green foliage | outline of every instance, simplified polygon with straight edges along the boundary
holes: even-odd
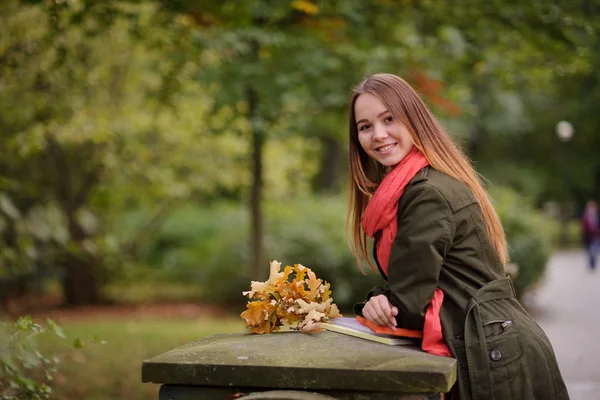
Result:
[[[238,205],[199,208],[188,206],[174,213],[144,251],[144,260],[154,271],[154,275],[163,280],[194,282],[202,284],[202,296],[204,300],[224,304],[233,304],[239,307],[245,301],[240,292],[247,290],[250,279],[264,279],[268,278],[269,264],[265,264],[260,276],[249,278],[246,267],[250,258],[248,243],[249,227],[247,210]],[[282,203],[268,203],[266,209],[268,233],[266,239],[268,260],[277,260],[286,265],[300,263],[310,268],[321,278],[331,283],[334,301],[342,311],[348,311],[355,302],[363,300],[366,293],[374,285],[382,282],[378,274],[369,272],[366,277],[360,272],[346,244],[344,234],[346,200],[340,197],[329,198],[321,197],[312,199],[304,197]]]
[[[47,326],[45,327],[34,322],[30,315],[17,318],[16,322],[12,324],[7,322],[0,321],[0,400],[39,400],[52,398],[54,382],[55,377],[58,373],[58,366],[64,354],[55,354],[48,356],[46,352],[39,349],[39,340],[48,340],[48,335],[61,340],[67,339],[63,328],[51,319],[46,318]],[[102,344],[108,343],[95,335],[90,339],[75,338],[72,348],[81,350],[87,343]]]
[[[480,2],[474,0],[406,2],[343,0],[329,2],[256,0],[144,2],[134,1],[8,1],[0,3],[0,146],[4,151],[0,161],[0,280],[27,282],[24,274],[60,276],[73,283],[66,294],[79,291],[81,302],[96,300],[90,289],[140,264],[148,256],[138,250],[163,239],[153,237],[170,212],[186,201],[249,200],[252,182],[264,182],[263,198],[284,202],[296,196],[310,196],[310,179],[343,158],[348,91],[366,73],[383,71],[401,74],[419,91],[456,137],[464,139],[471,156],[483,167],[498,171],[498,182],[510,184],[540,201],[574,191],[580,199],[600,187],[592,182],[599,166],[594,157],[598,142],[595,111],[598,21],[594,4],[580,6],[562,0],[551,6],[542,3]],[[154,258],[192,260],[213,245],[233,260],[244,261],[236,272],[249,266],[245,244],[237,255],[216,239],[194,244],[195,250],[160,252],[169,243],[154,246]],[[569,151],[557,144],[548,115],[576,120],[576,136]],[[537,165],[522,179],[506,179],[505,161]],[[126,234],[112,228],[134,209],[144,218]],[[309,228],[277,228],[293,239]],[[231,238],[247,241],[246,229],[231,228]],[[85,286],[73,271],[88,271],[93,284]],[[256,200],[254,217],[257,237],[262,220]],[[348,265],[327,253],[319,255],[333,265]],[[273,231],[266,244],[278,243],[279,232]],[[317,254],[307,238],[302,240],[307,252]],[[555,162],[565,152],[564,162]],[[323,151],[329,148],[337,157]]]
[[[508,188],[496,187],[492,193],[495,208],[499,214],[506,232],[511,260],[518,265],[518,274],[513,283],[518,296],[522,297],[526,290],[538,283],[543,276],[552,250],[552,243],[551,222],[532,206],[529,199]]]
[[[58,206],[52,203],[43,204],[37,204],[24,213],[19,210],[8,195],[0,191],[0,299],[10,296],[17,288],[22,287],[32,291],[41,285],[42,280],[55,275],[45,260],[55,257],[56,251],[54,244],[66,245],[70,238],[65,217]]]
[[[367,271],[366,277],[360,272],[355,258],[349,250],[345,236],[346,199],[342,196],[328,197],[321,196],[313,198],[302,198],[284,205],[272,204],[267,207],[269,232],[267,239],[269,259],[276,259],[285,264],[300,263],[310,267],[321,278],[331,283],[334,301],[343,312],[350,312],[354,303],[364,300],[367,292],[375,285],[384,283],[378,272]]]
[[[498,161],[493,164],[481,168],[479,172],[490,182],[493,182],[494,187],[504,187],[512,189],[514,192],[519,193],[528,198],[535,204],[541,201],[543,198],[542,194],[546,183],[545,180],[544,172],[541,168],[530,165],[526,162],[521,164],[514,162]]]
[[[45,269],[55,276],[65,276],[71,287],[65,287],[67,301],[87,302],[98,301],[93,289],[114,273],[138,238],[146,234],[146,225],[128,242],[116,241],[117,235],[105,229],[111,218],[118,218],[124,208],[133,207],[151,210],[150,220],[156,225],[170,204],[195,195],[210,195],[218,191],[234,191],[244,185],[246,175],[240,167],[247,145],[230,131],[210,141],[203,129],[211,117],[206,115],[210,101],[200,85],[192,79],[197,70],[193,54],[185,55],[190,39],[179,20],[162,20],[160,13],[153,4],[138,4],[116,13],[113,7],[95,7],[87,13],[85,2],[66,2],[59,7],[41,3],[31,7],[10,2],[2,5],[0,43],[0,145],[6,152],[0,160],[0,189],[3,207],[0,213],[0,275],[20,280],[14,270],[39,271],[41,258]],[[81,282],[81,277],[68,275],[87,270],[91,272],[93,283]],[[235,116],[218,115],[229,120],[228,128],[240,126]],[[110,10],[111,24],[105,24],[105,14],[99,10]],[[10,215],[15,208],[22,217]],[[178,57],[164,57],[170,52]]]
[[[0,322],[0,399],[7,400],[18,400],[22,399],[32,400],[49,399],[52,392],[51,384],[57,371],[58,358],[45,356],[37,349],[33,338],[38,335],[50,332],[62,339],[66,338],[62,329],[53,320],[47,319],[49,330],[35,323],[30,316],[20,317],[13,325],[5,322]]]
[[[144,250],[144,260],[150,267],[150,275],[159,281],[184,282],[199,284],[202,288],[200,296],[206,301],[239,306],[243,300],[240,291],[247,290],[249,279],[245,268],[250,258],[247,239],[249,231],[247,210],[237,205],[221,205],[204,208],[188,206],[174,213]],[[369,272],[367,276],[361,274],[346,244],[344,234],[346,202],[342,197],[300,198],[283,203],[269,202],[266,209],[268,234],[266,239],[268,260],[277,260],[285,264],[301,263],[313,269],[318,275],[332,284],[333,297],[342,310],[348,312],[354,303],[361,300],[369,288],[383,282],[378,274]],[[526,198],[507,188],[496,188],[493,192],[496,207],[506,229],[512,262],[519,264],[519,273],[514,283],[519,296],[542,279],[552,247],[552,223],[532,206]],[[261,276],[252,279],[266,279],[269,265],[265,265]]]

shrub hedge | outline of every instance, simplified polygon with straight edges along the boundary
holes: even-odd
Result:
[[[250,260],[248,210],[238,204],[220,204],[210,207],[188,205],[174,213],[146,249],[143,261],[163,280],[200,283],[203,288],[202,297],[205,301],[242,306],[245,301],[240,292],[248,289],[251,283],[247,273]],[[270,203],[265,206],[267,260],[277,260],[286,265],[300,263],[311,268],[320,277],[331,283],[334,299],[342,311],[349,312],[354,303],[363,299],[368,289],[383,282],[378,273],[367,271],[367,276],[361,273],[346,244],[345,237],[346,198],[341,197],[299,198],[285,203]],[[519,273],[514,283],[519,295],[541,278],[551,251],[550,238],[544,217],[523,198],[509,189],[499,188],[492,191],[496,207],[503,221],[508,237],[512,261],[519,265]],[[268,262],[265,262],[263,279],[268,276]]]
[[[534,208],[529,200],[511,189],[498,187],[492,190],[492,196],[494,200],[494,205],[503,223],[508,240],[511,262],[518,264],[518,275],[513,281],[518,297],[522,297],[526,290],[539,282],[544,275],[547,263],[552,252],[552,230],[553,221]]]

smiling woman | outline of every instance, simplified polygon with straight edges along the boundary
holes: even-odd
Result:
[[[396,120],[379,98],[369,93],[357,97],[355,105],[358,135],[358,139],[362,147],[369,156],[381,164],[388,167],[398,164],[408,153],[413,146],[411,136],[407,128],[400,120]]]
[[[388,285],[369,292],[366,302],[355,305],[354,311],[377,325],[423,330],[422,349],[430,354],[455,357],[460,365],[454,395],[462,400],[505,399],[569,399],[549,340],[541,329],[517,301],[512,283],[504,268],[508,260],[506,238],[499,218],[472,165],[412,88],[401,78],[388,74],[377,74],[368,78],[355,88],[350,106],[349,139],[351,181],[348,225],[352,226],[353,250],[359,263],[364,258],[373,270],[378,269]],[[378,268],[372,265],[367,254],[367,237],[374,238],[374,258]]]

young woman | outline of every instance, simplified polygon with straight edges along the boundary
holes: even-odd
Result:
[[[374,259],[388,285],[370,292],[366,302],[355,305],[356,313],[380,325],[424,330],[423,349],[433,354],[453,356],[458,360],[458,384],[453,391],[460,399],[486,400],[523,399],[569,399],[551,344],[542,330],[517,301],[512,283],[502,267],[507,261],[507,244],[501,223],[473,167],[411,87],[398,76],[376,73],[355,87],[350,105],[349,140],[351,183],[348,222],[351,227],[353,250],[358,260],[368,260],[367,237],[374,238]]]

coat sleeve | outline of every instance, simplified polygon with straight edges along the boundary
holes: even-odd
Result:
[[[362,313],[363,308],[371,297],[376,296],[383,294],[387,297],[389,298],[389,289],[386,284],[385,286],[375,286],[367,295],[366,301],[362,302],[356,303],[353,308],[354,313],[357,315],[364,317]]]
[[[398,220],[398,231],[393,244],[388,265],[388,277],[389,299],[392,304],[398,308],[397,322],[398,326],[410,329],[423,329],[426,306],[430,303],[438,283],[439,274],[447,252],[451,245],[454,233],[454,228],[451,209],[442,194],[434,186],[424,183],[408,188],[400,200]]]

